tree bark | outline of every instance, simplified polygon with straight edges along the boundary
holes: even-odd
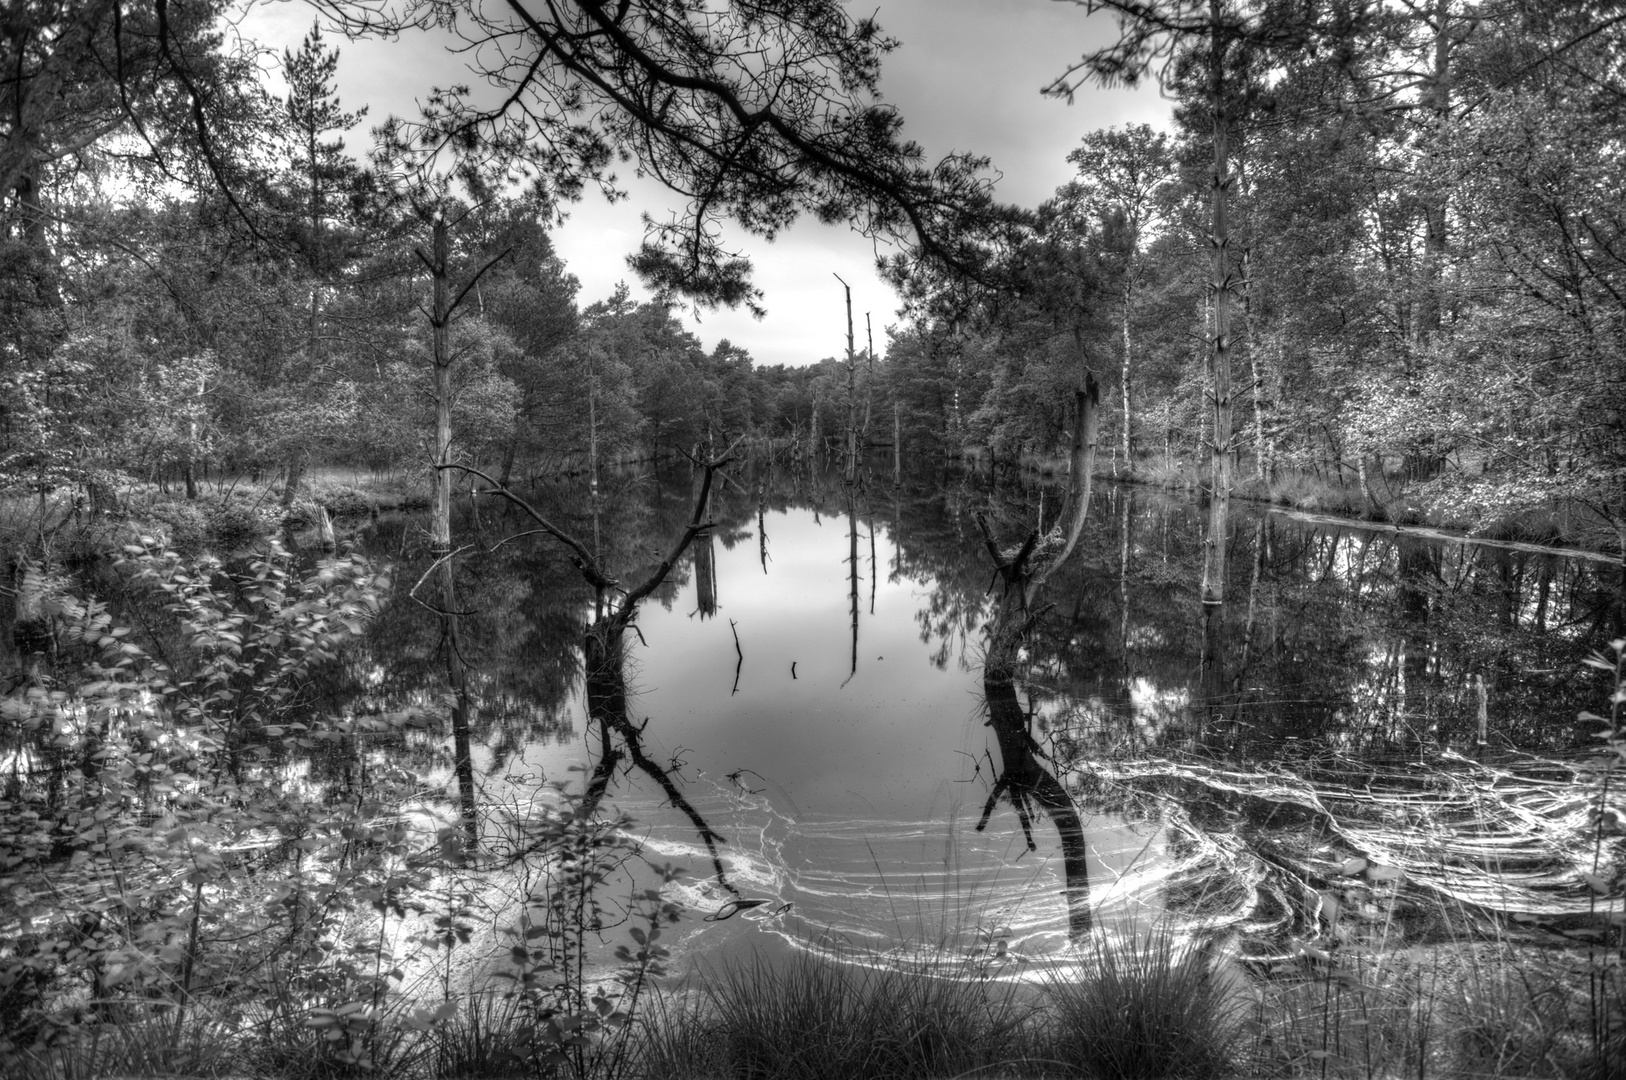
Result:
[[[846,398],[847,411],[845,441],[844,481],[849,485],[855,482],[857,474],[857,442],[858,434],[856,380],[856,359],[850,287],[837,275],[844,287],[847,331],[846,359],[847,375]]]
[[[1228,43],[1222,21],[1222,0],[1210,0],[1210,45],[1208,53],[1209,101],[1212,119],[1213,159],[1210,240],[1212,255],[1210,291],[1213,303],[1213,322],[1210,350],[1213,385],[1213,440],[1210,450],[1210,496],[1208,530],[1204,542],[1204,556],[1201,592],[1204,605],[1222,605],[1225,599],[1228,514],[1233,471],[1231,378],[1230,303],[1232,287],[1229,250],[1229,139],[1225,59]]]
[[[435,427],[434,456],[437,464],[431,522],[431,552],[439,562],[437,574],[439,616],[442,623],[447,681],[453,695],[452,724],[454,743],[454,768],[458,783],[462,823],[470,848],[478,843],[477,809],[472,762],[471,733],[474,719],[461,640],[450,531],[452,472],[450,468],[452,453],[452,397],[451,370],[454,359],[449,345],[449,325],[453,312],[449,280],[449,228],[443,213],[437,212],[432,225],[432,285],[431,346],[434,382]]]
[[[1134,470],[1131,399],[1132,347],[1130,311],[1133,291],[1132,276],[1127,270],[1122,302],[1122,323],[1121,328],[1123,353],[1121,375],[1123,419],[1122,426],[1122,447],[1126,474],[1133,476]]]
[[[894,486],[901,485],[901,410],[899,405],[895,400],[893,409],[894,417],[894,430],[893,434],[894,446]]]

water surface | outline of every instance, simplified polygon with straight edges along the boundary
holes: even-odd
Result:
[[[1588,791],[1570,769],[1582,739],[1576,712],[1603,705],[1608,688],[1580,662],[1621,629],[1621,567],[1606,561],[1412,537],[1240,506],[1234,518],[1228,602],[1206,634],[1198,593],[1201,511],[1187,500],[1132,485],[1098,487],[1082,544],[1037,598],[1015,704],[990,701],[981,659],[995,600],[977,512],[1010,544],[1057,513],[1057,492],[976,478],[874,476],[851,489],[834,476],[743,467],[711,497],[714,523],[642,609],[628,653],[629,713],[645,753],[685,800],[679,808],[645,769],[617,768],[606,799],[633,817],[651,855],[687,866],[680,940],[688,954],[795,948],[879,953],[925,945],[1013,972],[1065,951],[1083,932],[1167,920],[1264,957],[1382,918],[1386,936],[1429,940],[1441,900],[1545,933],[1583,925],[1596,898],[1579,876],[1588,864]],[[499,805],[537,776],[583,787],[604,750],[582,690],[580,644],[593,595],[547,536],[498,542],[529,527],[513,510],[484,499],[459,525],[472,551],[458,566],[480,709],[476,756],[486,802]],[[597,504],[566,483],[527,493],[631,582],[645,575],[687,522],[697,483],[689,470],[617,478]],[[429,612],[398,597],[355,673],[365,692],[334,690],[344,709],[435,708],[439,633]],[[357,538],[364,550],[400,561],[402,589],[428,565],[415,522],[383,520]],[[740,896],[766,903],[721,923],[702,920]],[[1077,824],[1039,789],[1053,777]],[[722,835],[715,868],[700,829]]]

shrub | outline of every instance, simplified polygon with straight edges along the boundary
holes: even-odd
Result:
[[[325,720],[311,707],[310,676],[346,640],[360,635],[387,583],[360,559],[331,560],[302,579],[291,576],[276,554],[226,578],[218,564],[137,547],[123,565],[138,588],[151,589],[166,616],[145,642],[114,624],[104,605],[67,596],[58,601],[66,638],[96,655],[80,680],[29,687],[0,699],[0,743],[38,765],[35,781],[0,792],[0,924],[30,928],[0,950],[0,1062],[62,1044],[95,1045],[96,1026],[147,1008],[173,1019],[188,1011],[198,986],[235,983],[273,958],[285,988],[312,977],[343,1001],[375,1001],[383,992],[374,954],[343,939],[344,920],[371,909],[388,918],[368,897],[408,895],[418,874],[402,864],[410,847],[406,830],[383,817],[402,795],[383,781],[349,799],[331,800],[320,783],[291,783],[278,763],[332,746],[355,748],[360,721]],[[286,846],[297,852],[272,880],[244,881],[240,860],[269,857]],[[181,667],[159,658],[176,636],[188,643]],[[282,995],[305,1019],[309,989]],[[337,864],[331,857],[364,842],[366,853]]]
[[[195,502],[160,502],[147,507],[142,515],[148,522],[158,526],[154,531],[161,536],[166,546],[183,555],[193,555],[201,552],[209,538],[209,519]]]
[[[353,486],[334,483],[321,483],[313,487],[311,498],[314,503],[325,508],[335,517],[355,517],[371,515],[377,507],[376,500],[366,492]]]
[[[206,508],[207,535],[211,548],[219,552],[237,551],[254,546],[268,538],[275,532],[276,522],[266,509],[245,499],[228,497],[212,503]]]

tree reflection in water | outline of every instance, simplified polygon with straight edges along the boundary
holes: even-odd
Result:
[[[597,804],[626,772],[654,778],[682,833],[700,836],[720,873],[721,827],[747,848],[739,807],[672,770],[665,710],[646,732],[629,714],[624,636],[636,632],[630,596],[673,610],[686,576],[702,592],[695,547],[672,544],[691,527],[715,527],[712,589],[734,543],[754,527],[748,568],[778,594],[804,589],[796,521],[822,510],[827,536],[817,558],[845,561],[825,590],[842,623],[863,612],[862,584],[912,595],[863,625],[867,641],[897,631],[921,639],[920,662],[977,674],[998,767],[983,821],[1046,846],[1034,818],[1056,826],[1072,933],[1104,920],[1103,837],[1095,836],[1093,896],[1082,842],[1094,813],[1156,824],[1164,864],[1136,885],[1168,911],[1219,919],[1220,907],[1274,938],[1315,929],[1305,889],[1341,888],[1340,864],[1384,850],[1412,888],[1541,916],[1584,896],[1563,847],[1559,794],[1573,783],[1565,766],[1535,778],[1528,754],[1564,755],[1586,734],[1572,718],[1597,703],[1598,687],[1575,674],[1588,651],[1620,631],[1616,564],[1376,531],[1362,525],[1243,507],[1231,548],[1233,597],[1212,640],[1198,621],[1199,514],[1183,498],[1116,484],[1095,492],[1094,525],[1067,547],[1073,507],[1053,530],[1054,498],[1031,530],[1042,488],[951,476],[916,476],[870,502],[860,490],[850,503],[839,477],[798,469],[776,473],[759,464],[734,485],[712,487],[707,512],[694,514],[694,474],[619,479],[593,563],[559,539],[575,570],[515,541],[463,570],[482,727],[473,733],[498,762],[530,745],[568,735],[568,706],[585,692],[591,754],[586,781]],[[369,694],[384,708],[433,682],[431,629],[413,604],[396,603],[380,622],[374,656],[351,677],[379,680]],[[1529,896],[1509,887],[1468,839],[1475,828],[1544,867]],[[576,537],[591,535],[579,491],[561,481],[526,495]],[[821,691],[806,653],[792,691],[806,703],[852,674],[851,625],[830,641],[839,670]],[[765,648],[743,588],[732,611],[748,659],[738,701],[744,701]],[[863,666],[844,694],[870,693],[907,652],[889,645],[885,665]],[[1461,760],[1477,741],[1478,679],[1487,687],[1489,726],[1484,766]],[[719,694],[728,695],[739,663],[730,626],[713,642],[727,654]],[[989,554],[977,514],[1012,544],[993,546],[999,576],[989,596]],[[1462,845],[1451,880],[1432,867],[1459,832]],[[602,567],[612,564],[653,585],[622,592]],[[394,553],[402,533],[373,530],[367,546]],[[1221,652],[1223,680],[1205,680],[1205,650]],[[867,572],[857,535],[860,513],[873,537]],[[1438,842],[1409,816],[1426,804],[1426,825],[1453,832]],[[653,685],[675,691],[679,674],[667,667]],[[657,565],[646,553],[654,543],[670,553]],[[430,560],[398,574],[409,585]],[[768,560],[768,532],[786,545]]]
[[[996,568],[993,588],[1002,588],[994,616],[986,631],[983,682],[989,724],[994,730],[1001,757],[1000,769],[984,806],[976,830],[985,830],[1001,795],[1009,799],[1017,813],[1029,850],[1036,850],[1029,802],[1041,808],[1055,824],[1062,844],[1069,933],[1075,940],[1088,932],[1092,924],[1086,838],[1080,814],[1064,787],[1039,759],[1040,750],[1031,733],[1030,720],[1019,702],[1016,684],[1027,637],[1047,607],[1037,605],[1045,581],[1064,564],[1076,548],[1088,516],[1096,437],[1097,384],[1089,377],[1085,390],[1077,392],[1068,495],[1055,528],[1041,537],[1042,524],[1032,529],[1015,553],[1002,552],[984,516],[977,518]]]
[[[632,724],[628,710],[626,632],[638,633],[635,624],[641,603],[659,589],[697,538],[702,538],[709,569],[713,523],[709,518],[714,479],[728,458],[726,454],[703,462],[692,516],[672,550],[641,583],[627,590],[607,572],[599,554],[547,519],[525,500],[478,469],[464,468],[490,485],[490,491],[521,509],[547,534],[567,548],[569,559],[595,593],[593,617],[583,636],[584,683],[589,723],[598,731],[599,758],[589,778],[577,811],[587,817],[596,813],[618,768],[626,761],[657,783],[673,806],[689,818],[710,856],[718,882],[732,894],[738,891],[728,879],[717,845],[727,840],[712,828],[678,788],[670,769],[649,757],[642,744],[642,726]],[[701,616],[716,614],[715,579],[709,576],[701,584]]]

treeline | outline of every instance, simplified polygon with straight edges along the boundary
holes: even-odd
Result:
[[[281,61],[290,92],[278,99],[265,91],[247,54],[231,54],[208,19],[185,25],[185,47],[212,60],[190,68],[211,75],[213,102],[232,101],[234,123],[202,142],[183,111],[119,117],[132,80],[183,90],[157,54],[128,57],[124,77],[84,75],[79,93],[106,113],[102,134],[68,150],[72,117],[61,115],[47,133],[65,146],[25,161],[17,197],[5,206],[4,260],[0,262],[0,487],[13,494],[73,488],[99,501],[135,481],[193,492],[204,475],[282,480],[291,495],[311,464],[346,463],[382,471],[425,466],[434,454],[433,242],[437,218],[447,223],[446,287],[466,291],[448,324],[454,453],[515,476],[569,462],[633,458],[749,433],[786,435],[809,428],[817,371],[755,366],[745,350],[725,340],[708,352],[663,303],[634,303],[626,289],[588,304],[548,239],[556,205],[538,190],[516,191],[472,170],[449,181],[412,172],[398,124],[386,123],[363,158],[348,151],[340,135],[366,114],[347,110],[333,86],[340,54],[315,30]]]
[[[0,485],[14,494],[72,486],[97,500],[134,480],[194,489],[200,474],[282,476],[291,494],[308,464],[342,462],[393,471],[437,456],[434,368],[448,368],[451,451],[509,478],[754,436],[794,450],[841,447],[850,424],[870,443],[943,458],[990,453],[1000,461],[1054,453],[1064,442],[1071,391],[1090,374],[1103,386],[1103,468],[1213,483],[1220,457],[1261,494],[1313,480],[1349,493],[1351,510],[1470,523],[1562,510],[1575,531],[1626,530],[1626,220],[1620,196],[1626,96],[1617,61],[1626,27],[1613,5],[1439,3],[1354,6],[1309,18],[1286,7],[1224,4],[1141,25],[1157,47],[1138,59],[1108,49],[1084,59],[1078,79],[1159,78],[1175,106],[1171,131],[1135,126],[1089,133],[1070,156],[1078,175],[1031,215],[994,231],[983,262],[893,264],[908,310],[882,346],[801,368],[761,367],[730,341],[706,351],[664,304],[584,296],[547,239],[559,185],[521,192],[471,144],[451,172],[426,170],[411,129],[390,119],[360,156],[339,138],[363,119],[333,89],[339,54],[314,31],[282,60],[288,93],[268,93],[253,48],[219,33],[221,8],[193,7],[170,24],[168,54],[134,14],[117,65],[81,65],[55,111],[19,107],[0,165],[7,187],[0,291]],[[193,124],[187,95],[208,100],[210,124]],[[431,258],[437,220],[445,225],[445,261]],[[435,288],[451,306],[437,340]]]
[[[1573,510],[1614,540],[1626,526],[1626,207],[1621,199],[1626,98],[1619,67],[1624,23],[1617,5],[1440,3],[1349,7],[1345,23],[1309,36],[1286,5],[1150,5],[1124,22],[1167,50],[1140,77],[1160,75],[1176,121],[1167,134],[1140,125],[1090,133],[1068,157],[1078,170],[1003,256],[997,289],[913,279],[914,316],[891,343],[887,371],[911,449],[992,450],[997,458],[1052,452],[1061,445],[1068,389],[1090,371],[1105,386],[1102,461],[1156,473],[1170,460],[1208,484],[1206,462],[1216,446],[1236,460],[1236,482],[1267,488],[1301,472],[1347,487],[1367,513],[1427,513],[1471,524],[1537,510]],[[1133,78],[1135,56],[1109,50],[1085,58],[1079,77]],[[1226,319],[1216,348],[1216,306]]]

